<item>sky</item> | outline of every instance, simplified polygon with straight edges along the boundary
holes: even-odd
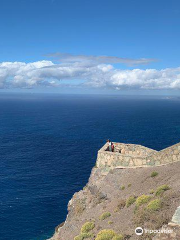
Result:
[[[153,0],[149,1],[139,0],[36,0],[0,0],[0,92],[20,91],[31,92],[55,92],[86,93],[90,92],[99,93],[110,93],[170,94],[180,94],[180,0]]]

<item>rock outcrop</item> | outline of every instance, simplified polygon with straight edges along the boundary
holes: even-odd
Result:
[[[95,166],[93,169],[88,183],[80,192],[74,194],[68,205],[68,215],[65,222],[57,227],[54,235],[50,240],[81,240],[85,239],[98,240],[108,240],[128,239],[132,240],[141,239],[151,239],[155,240],[166,239],[180,239],[180,226],[178,221],[179,217],[180,195],[180,161],[175,161],[170,163],[165,165],[159,166],[131,168],[115,168],[109,169],[104,175],[104,168]],[[170,233],[153,233],[145,232],[145,230],[158,230],[165,228],[171,230]],[[144,231],[143,235],[136,235],[135,231],[136,227],[142,227]],[[168,151],[170,155],[172,150],[166,149],[166,156]],[[109,235],[109,238],[103,238],[103,234]],[[157,154],[153,149],[151,154]]]

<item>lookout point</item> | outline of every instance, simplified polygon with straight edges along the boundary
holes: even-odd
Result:
[[[119,168],[131,168],[142,167],[159,166],[167,164],[174,162],[180,161],[180,143],[171,146],[160,151],[158,151],[139,145],[134,144],[114,143],[114,152],[112,152],[108,151],[108,145],[107,143],[98,151],[97,164],[96,164],[98,168],[103,168],[107,173],[110,169]]]

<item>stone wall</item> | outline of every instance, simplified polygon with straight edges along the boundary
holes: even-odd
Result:
[[[117,143],[113,143],[115,147],[114,152],[115,152],[127,155],[139,156],[144,157],[149,155],[153,153],[154,153],[158,152],[154,150],[143,146],[142,145],[130,144]],[[107,144],[105,144],[105,145],[102,149],[106,148]]]
[[[180,143],[174,145],[164,149],[156,153],[149,156],[148,157],[148,165],[161,165],[170,163],[180,161]]]
[[[114,152],[109,152],[108,149],[108,144],[106,143],[98,152],[97,163],[97,167],[102,168],[106,171],[109,171],[110,169],[119,168],[145,167],[152,166],[157,166],[166,164],[178,161],[180,161],[180,143],[177,144],[167,148],[160,151],[156,151],[154,150],[140,145],[132,144],[114,143],[115,148]]]

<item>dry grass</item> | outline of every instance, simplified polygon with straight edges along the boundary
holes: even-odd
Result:
[[[124,208],[126,204],[126,200],[122,199],[118,201],[117,209],[118,208],[120,210]]]
[[[126,207],[128,207],[132,205],[136,200],[136,197],[134,196],[130,196],[126,201]]]
[[[85,209],[84,201],[83,200],[79,200],[75,203],[74,210],[75,215],[81,215]]]

